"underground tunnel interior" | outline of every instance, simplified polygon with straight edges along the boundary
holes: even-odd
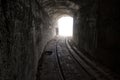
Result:
[[[36,80],[36,76],[39,59],[40,59],[45,46],[49,41],[50,40],[56,36],[56,31],[57,21],[60,17],[64,15],[68,15],[73,17],[73,33],[72,42],[76,45],[79,50],[83,52],[86,56],[89,56],[104,67],[108,69],[112,72],[112,75],[120,75],[120,68],[119,70],[120,61],[119,56],[120,58],[120,42],[119,15],[119,11],[118,2],[114,0],[110,0],[108,3],[108,0],[0,0],[0,80]]]

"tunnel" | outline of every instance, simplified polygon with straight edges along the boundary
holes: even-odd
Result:
[[[120,38],[119,9],[118,2],[115,0],[61,0],[0,0],[0,80],[48,80],[46,79],[40,79],[38,78],[39,74],[39,66],[41,66],[41,60],[43,53],[44,55],[44,50],[46,46],[52,39],[56,38],[60,38],[59,34],[58,21],[59,19],[63,17],[68,16],[73,18],[73,28],[72,37],[69,37],[70,41],[69,43],[74,46],[92,61],[98,64],[96,67],[99,65],[100,68],[106,71],[108,77],[112,77],[114,79],[85,79],[86,80],[119,80],[120,70]],[[85,80],[83,79],[66,79],[67,80]],[[49,50],[48,53],[52,53]],[[48,79],[51,80],[55,80],[53,79]],[[63,37],[66,38],[68,37]]]

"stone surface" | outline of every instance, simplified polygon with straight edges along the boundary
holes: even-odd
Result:
[[[46,44],[48,40],[50,40],[53,36],[52,28],[50,28],[50,21],[51,21],[48,15],[40,5],[34,0],[11,0],[10,1],[6,0],[0,0],[0,80],[35,80],[35,77],[37,66],[38,61],[40,57],[45,44]]]

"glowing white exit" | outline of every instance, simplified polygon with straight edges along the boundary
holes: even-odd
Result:
[[[73,18],[71,17],[65,16],[67,17],[61,17],[58,21],[58,27],[59,33],[57,33],[61,36],[72,36],[73,34]]]

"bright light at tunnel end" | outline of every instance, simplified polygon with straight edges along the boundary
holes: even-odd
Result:
[[[58,32],[59,36],[69,37],[72,37],[73,33],[73,18],[69,16],[64,16],[66,17],[60,17],[62,18],[58,19],[58,31],[59,33]]]

